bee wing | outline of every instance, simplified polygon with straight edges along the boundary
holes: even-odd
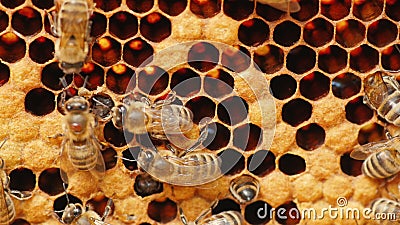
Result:
[[[161,108],[161,123],[163,129],[165,133],[172,134],[178,134],[191,130],[193,127],[193,114],[189,109],[184,106],[178,105],[166,105]]]
[[[96,166],[89,170],[93,176],[94,175],[97,179],[100,179],[104,177],[105,169],[105,163],[102,155],[100,150],[101,148],[100,144],[96,141],[98,140],[93,137],[92,140],[95,147],[95,149],[97,156],[97,160],[95,165]]]
[[[222,218],[218,218],[210,220],[203,224],[212,225],[225,225],[230,224],[230,220],[229,222],[225,217],[220,217]]]
[[[295,0],[257,0],[258,2],[262,4],[266,4],[272,7],[282,11],[287,12],[287,11],[291,13],[299,12],[301,9],[301,7],[299,3]]]
[[[68,177],[71,177],[77,170],[72,164],[70,160],[68,152],[69,146],[69,142],[67,139],[62,145],[60,160],[60,176],[64,183],[68,184]]]
[[[384,100],[384,99],[388,97],[388,88],[384,81],[381,73],[377,72],[366,77],[364,81],[364,89],[366,96],[371,104],[375,107],[379,106]]]
[[[172,156],[166,156],[165,158],[172,163],[174,163],[183,166],[198,166],[204,164],[204,163],[199,161],[195,159],[189,158],[183,158]]]
[[[8,207],[6,201],[6,199],[8,194],[9,193],[5,192],[2,179],[0,177],[0,193],[2,196],[0,198],[0,212],[3,214],[5,211],[7,217],[6,224],[9,225],[11,220],[12,220],[11,216],[8,212]]]
[[[376,142],[373,142],[356,147],[353,150],[350,154],[350,156],[354,159],[358,160],[362,160],[366,159],[369,155],[380,151],[384,149],[385,148],[390,147],[394,142],[398,142],[400,139],[399,137],[395,137],[393,138],[388,140],[384,140]]]

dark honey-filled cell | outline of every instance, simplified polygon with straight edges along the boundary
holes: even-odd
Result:
[[[74,77],[74,81],[78,88],[79,87],[83,87],[85,84],[84,89],[85,88],[91,91],[96,90],[96,89],[104,84],[104,71],[101,67],[96,64],[92,63],[89,63],[85,64],[81,71],[80,75],[75,75]],[[83,77],[83,82],[82,85],[77,84],[77,79],[82,79]],[[86,84],[84,81],[85,80],[86,80]]]
[[[43,116],[48,114],[52,112],[55,108],[55,95],[51,92],[43,88],[36,88],[31,90],[26,94],[24,103],[26,111],[36,116]]]
[[[242,150],[247,151],[255,150],[258,145],[262,142],[262,129],[256,125],[251,123],[249,124],[245,124],[238,127],[234,129],[233,134],[233,145],[238,148]]]
[[[39,176],[38,183],[39,189],[51,196],[57,195],[63,192],[64,192],[63,186],[63,182],[60,175],[60,169],[58,168],[49,168],[43,171],[42,171],[40,175]]]
[[[9,21],[9,17],[8,16],[4,11],[0,11],[0,32],[4,31],[8,26]]]
[[[31,224],[27,221],[23,219],[19,218],[20,219],[13,220],[15,221],[10,224],[12,225],[29,225]]]
[[[316,54],[312,49],[307,46],[303,45],[300,45],[290,50],[290,51],[287,56],[286,63],[286,67],[291,71],[295,73],[300,74],[304,73],[314,68],[316,61]]]
[[[11,190],[26,191],[33,191],[35,187],[36,183],[36,177],[34,173],[30,169],[21,167],[11,171],[9,175],[10,179],[10,183],[9,186]]]
[[[10,75],[10,70],[8,66],[7,65],[0,62],[0,87],[2,86],[9,81]]]
[[[206,139],[203,143],[204,146],[211,150],[218,150],[228,145],[230,138],[231,134],[228,128],[223,125],[219,123],[215,122],[216,123],[209,124],[208,127],[208,134]]]
[[[24,0],[1,0],[1,2],[0,0],[1,4],[7,8],[13,9],[19,6],[25,2]]]
[[[150,66],[152,67],[146,67],[141,70],[138,75],[138,87],[145,93],[151,95],[156,95],[162,93],[168,86],[169,79],[169,75],[166,71],[159,67],[155,66]]]
[[[228,48],[222,53],[221,62],[222,66],[223,66],[228,69],[237,73],[241,72],[245,70],[250,66],[251,60],[250,52],[244,47],[239,45],[235,45],[234,47]]]
[[[133,90],[136,84],[136,75],[134,71],[125,65],[123,64],[113,65],[107,72],[106,77],[106,85],[108,89],[117,94],[123,94]]]
[[[103,14],[96,12],[94,12],[91,17],[90,20],[92,21],[90,35],[92,37],[98,37],[105,33],[107,26],[107,18]]]
[[[167,197],[165,200],[161,201],[154,200],[149,203],[147,209],[147,215],[153,220],[160,223],[167,223],[173,220],[174,220],[177,215],[177,204]]]
[[[41,80],[42,84],[46,86],[48,88],[54,90],[60,90],[64,88],[65,88],[62,83],[62,79],[68,86],[72,81],[72,76],[70,75],[65,75],[61,69],[60,69],[58,64],[57,62],[53,62],[53,63],[48,64],[42,69],[41,76]]]
[[[183,12],[186,8],[187,4],[187,0],[159,0],[158,2],[158,6],[160,10],[167,14],[171,16],[176,16]]]
[[[288,153],[280,157],[278,162],[279,168],[279,170],[283,172],[285,174],[290,176],[302,173],[306,170],[306,163],[304,159],[300,156]]]
[[[272,45],[265,45],[267,46],[262,46],[255,50],[254,53],[254,61],[256,64],[256,68],[261,70],[263,72],[268,74],[272,74],[278,71],[283,67],[284,61],[284,54],[283,50],[276,46]]]
[[[359,72],[367,72],[374,68],[378,65],[379,59],[379,55],[378,51],[371,47],[365,44],[355,49],[350,52],[350,67],[354,70],[358,71]]]
[[[272,217],[273,209],[271,205],[270,205],[266,202],[260,200],[252,203],[246,206],[244,211],[244,215],[245,221],[249,223],[250,224],[265,224],[269,222],[273,216]]]
[[[361,79],[357,76],[351,73],[344,73],[336,76],[332,81],[332,92],[334,96],[342,99],[346,99],[351,97],[359,93],[361,89]]]
[[[85,206],[94,211],[99,215],[101,216],[104,215],[108,202],[110,199],[102,194],[100,195],[98,195],[92,198],[87,201]],[[111,204],[110,208],[111,208],[109,212],[109,216],[113,216],[112,215],[114,211],[114,204]],[[112,199],[111,200],[112,202]]]
[[[219,119],[224,123],[228,125],[233,126],[241,122],[247,118],[248,114],[248,105],[246,101],[240,97],[236,96],[232,96],[224,100],[218,104],[217,109],[217,114]]]
[[[312,111],[312,105],[308,102],[302,99],[298,98],[290,101],[284,104],[282,108],[282,120],[287,123],[294,127],[295,127],[306,121],[311,117]]]
[[[32,0],[33,5],[41,9],[45,9],[47,10],[54,6],[54,0]]]
[[[217,155],[220,157],[221,161],[221,172],[226,175],[233,175],[241,173],[245,168],[245,158],[242,154],[237,151],[233,149],[227,149],[222,151]]]
[[[38,33],[42,28],[42,18],[39,12],[34,9],[30,7],[26,7],[21,9],[14,13],[13,14],[11,21],[11,25],[13,29],[14,29],[21,34],[25,36],[29,36]]]
[[[144,17],[140,20],[140,31],[143,37],[147,39],[148,40],[155,42],[160,42],[171,35],[171,24],[170,20],[161,14],[157,12],[154,12]]]
[[[65,194],[58,197],[58,198],[54,200],[53,205],[53,209],[56,214],[60,219],[62,215],[64,211],[63,211],[68,204],[81,204],[82,206],[82,200],[71,194]]]
[[[106,169],[107,170],[111,169],[115,167],[117,163],[117,157],[116,159],[117,153],[112,147],[109,147],[101,151],[102,156],[104,160]]]
[[[305,150],[313,150],[321,146],[325,142],[325,138],[326,134],[324,129],[322,127],[315,123],[311,123],[298,129],[296,133],[296,142],[298,146]]]
[[[54,57],[54,42],[49,39],[45,37],[41,36],[33,41],[29,46],[29,55],[30,59],[37,63],[42,64],[50,60]]]
[[[294,23],[290,21],[284,21],[276,26],[273,33],[273,40],[278,44],[287,47],[294,45],[300,38],[301,30],[299,26]]]
[[[256,1],[256,13],[260,16],[267,21],[271,21],[269,22],[275,21],[279,19],[285,15],[287,13],[272,7],[267,4],[261,4],[260,2]]]
[[[367,32],[367,38],[370,43],[378,47],[382,47],[387,45],[397,39],[398,34],[398,30],[397,25],[390,21],[386,19],[382,19],[377,21],[376,21],[369,25]]]
[[[185,106],[189,108],[193,113],[193,122],[197,124],[205,117],[213,118],[215,114],[215,108],[216,106],[214,102],[210,99],[204,96],[200,96],[189,100],[186,104]]]
[[[131,135],[124,135],[124,132],[114,127],[112,121],[109,121],[104,127],[103,133],[104,135],[105,140],[111,144],[117,147],[121,147],[126,145],[128,143],[133,139],[133,134],[132,137],[127,137]]]
[[[353,5],[353,12],[352,12],[354,16],[366,22],[366,21],[370,21],[376,18],[380,15],[382,14],[382,13],[384,2],[383,0],[374,0],[372,1],[355,1]]]
[[[373,116],[373,110],[363,103],[363,98],[364,97],[360,96],[348,102],[345,107],[346,113],[346,119],[351,122],[360,125],[370,120]]]
[[[324,97],[329,94],[330,86],[330,80],[328,77],[321,73],[317,71],[315,71],[310,74],[303,77],[300,82],[300,93],[306,98],[314,101]]]
[[[355,46],[364,40],[365,36],[366,29],[364,25],[360,22],[356,20],[352,19],[347,20],[341,21],[336,24],[336,32],[335,39],[337,43],[346,48],[353,47]]]
[[[400,1],[394,0],[396,1],[386,1],[386,5],[385,9],[386,15],[390,18],[395,21],[400,21]]]
[[[141,197],[144,197],[163,192],[163,183],[160,182],[151,177],[149,174],[143,173],[136,176],[134,184],[134,190],[137,195]]]
[[[381,64],[383,68],[384,69],[390,71],[396,71],[400,70],[400,45],[396,44],[388,47],[382,51],[381,58]]]
[[[253,174],[258,176],[263,177],[269,174],[273,171],[274,171],[276,166],[275,164],[275,160],[276,158],[274,154],[268,150],[258,150],[257,152],[253,154],[248,158],[247,167],[248,171]]]
[[[133,10],[135,12],[139,13],[143,13],[147,12],[151,9],[152,9],[154,4],[154,0],[126,0],[126,5],[127,5],[129,9]]]
[[[117,8],[121,5],[121,0],[93,0],[93,1],[95,4],[96,8],[99,8],[106,12],[111,11]]]
[[[217,48],[213,45],[209,43],[205,42],[199,42],[191,46],[191,47],[188,53],[188,58],[187,60],[189,65],[197,70],[201,71],[202,72],[206,72],[212,69],[218,64],[219,60],[219,52]]]
[[[386,135],[386,130],[382,125],[375,123],[371,123],[373,124],[367,124],[362,127],[361,128],[358,133],[358,137],[357,140],[360,145],[362,145],[373,142],[377,142],[383,140],[387,138]]]
[[[146,42],[147,41],[140,39],[142,38],[136,38],[124,44],[123,51],[123,60],[129,64],[130,65],[136,67],[147,65],[148,63],[152,61],[152,56],[154,51],[151,45]]]
[[[239,41],[248,46],[256,46],[260,45],[269,39],[269,35],[270,31],[268,26],[265,22],[260,19],[256,18],[255,18],[242,22],[240,26],[239,25],[238,35]]]
[[[324,45],[331,41],[333,37],[334,29],[332,24],[326,20],[322,18],[317,18],[305,24],[303,32],[303,38],[305,42],[314,47],[319,47]]]
[[[298,224],[300,222],[301,218],[300,211],[297,206],[295,202],[291,201],[289,202],[287,202],[277,207],[275,213],[275,219],[279,224],[290,225]]]
[[[234,90],[234,78],[227,72],[221,69],[216,69],[218,70],[213,70],[206,74],[204,78],[204,91],[210,96],[214,98],[219,98],[229,94]]]
[[[345,0],[339,0],[335,1],[322,1],[321,4],[321,13],[327,17],[328,18],[334,20],[339,20],[345,17],[350,13],[351,1]]]
[[[214,16],[220,12],[221,10],[221,0],[194,0],[190,1],[190,8],[191,12],[201,18],[210,18]]]
[[[281,75],[273,77],[271,80],[270,85],[270,91],[272,95],[276,98],[280,100],[282,100],[286,99],[290,97],[296,92],[297,84],[296,80],[291,76],[286,74]]]
[[[105,37],[98,39],[94,44],[92,48],[92,55],[93,61],[97,62],[103,66],[110,66],[118,62],[121,58],[121,44],[112,38],[110,37]]]
[[[123,151],[122,152],[122,157],[125,159],[122,159],[122,161],[125,167],[126,168],[131,171],[137,170],[138,168],[137,163],[135,159],[136,158],[140,151],[140,147],[132,147],[131,149],[127,149]],[[137,154],[136,156],[132,155],[132,152],[137,152]],[[129,160],[124,160],[127,159]]]
[[[325,72],[332,74],[337,72],[343,69],[347,66],[347,63],[348,55],[346,51],[338,46],[334,45],[331,45],[324,49],[321,49],[318,53],[318,67]]]
[[[350,176],[356,176],[361,175],[362,172],[361,169],[363,161],[361,160],[356,160],[350,157],[350,153],[345,153],[347,154],[342,155],[340,159],[340,165],[342,172]]]
[[[217,205],[212,209],[212,214],[214,215],[223,212],[227,211],[231,211],[231,210],[240,212],[240,205],[233,200],[226,198],[228,199],[223,199],[219,200]]]
[[[109,26],[109,30],[111,34],[120,39],[125,39],[129,38],[133,36],[137,33],[138,29],[138,19],[133,15],[127,12],[122,11],[114,14],[110,17]]]
[[[223,10],[224,14],[238,21],[245,19],[250,15],[253,13],[254,6],[254,2],[252,1],[232,0],[225,0],[223,6]]]
[[[16,34],[9,32],[5,33],[0,36],[0,58],[5,61],[11,63],[17,62],[25,56],[26,49],[26,45],[23,39],[19,38]]]
[[[319,6],[319,0],[308,0],[306,1],[298,1],[300,5],[301,8],[299,12],[295,13],[292,13],[291,16],[297,20],[302,21],[306,21],[310,19],[316,15],[317,14],[318,14],[319,9],[318,4]]]
[[[114,103],[112,99],[109,95],[100,92],[100,93],[91,96],[89,100],[91,111],[96,117],[98,120],[103,121],[107,121],[111,116],[111,110],[114,106]]]
[[[201,79],[199,75],[194,71],[192,69],[186,68],[181,68],[172,74],[170,86],[171,90],[175,91],[178,96],[187,97],[193,96],[199,92],[201,88]]]

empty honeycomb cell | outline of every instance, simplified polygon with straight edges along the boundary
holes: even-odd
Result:
[[[29,46],[29,56],[33,61],[37,63],[42,64],[50,60],[54,57],[54,42],[49,39],[45,37],[41,36],[33,41]]]
[[[64,211],[63,211],[68,204],[74,204],[79,203],[77,204],[82,204],[82,200],[75,196],[70,194],[65,194],[58,197],[58,198],[54,200],[53,205],[53,209],[59,218],[61,218],[62,215]]]
[[[178,96],[187,97],[192,96],[196,94],[200,91],[201,87],[201,79],[199,75],[194,71],[188,68],[181,68],[173,73],[171,79],[170,86],[171,90],[175,91]]]
[[[322,127],[315,123],[311,123],[298,129],[296,133],[296,142],[298,146],[305,150],[313,150],[321,146],[325,142],[325,138],[326,134],[324,129]]]
[[[400,13],[399,15],[400,9],[400,1],[395,0],[393,1],[386,1],[386,5],[385,10],[387,16],[393,20],[398,21],[400,21]]]
[[[104,135],[105,140],[111,144],[117,147],[121,147],[124,146],[131,141],[132,141],[133,137],[128,137],[131,135],[124,135],[124,133],[123,131],[116,128],[115,127],[112,122],[113,121],[109,121],[104,127],[103,133]]]
[[[273,33],[273,40],[278,44],[287,47],[294,45],[300,38],[301,31],[300,27],[296,24],[290,21],[284,21],[276,26]]]
[[[219,119],[223,122],[228,125],[233,126],[241,122],[247,118],[248,114],[248,105],[246,101],[240,97],[236,96],[232,96],[224,100],[218,104],[217,109],[217,114]]]
[[[245,207],[244,216],[245,220],[250,224],[265,224],[269,222],[273,217],[272,212],[272,206],[268,204],[269,203],[259,200],[261,201],[257,201],[250,204]]]
[[[154,12],[140,19],[140,32],[145,39],[155,42],[160,42],[171,35],[171,24],[170,20],[161,14],[157,12]]]
[[[376,0],[372,1],[354,1],[353,8],[353,12],[352,12],[354,16],[366,22],[374,19],[381,15],[382,13],[384,2],[383,0]]]
[[[252,18],[254,19],[247,20],[241,23],[239,27],[238,34],[239,41],[248,46],[256,46],[260,45],[269,39],[269,34],[270,32],[269,27],[265,22],[260,19],[256,18]]]
[[[44,192],[50,195],[51,196],[57,195],[63,192],[64,192],[63,186],[63,182],[60,175],[60,169],[58,168],[49,168],[43,171],[42,171],[40,175],[39,174],[38,184],[39,188]]]
[[[370,43],[378,47],[382,47],[387,45],[397,39],[398,34],[398,30],[397,25],[390,21],[386,19],[382,19],[377,21],[376,21],[369,25],[367,32],[367,38]]]
[[[112,38],[110,37],[105,37],[98,39],[95,43],[92,48],[92,59],[103,66],[110,66],[118,62],[121,58],[121,44]]]
[[[276,76],[271,79],[270,84],[270,89],[271,93],[276,99],[283,100],[291,97],[296,92],[297,86],[297,82],[292,76],[285,74],[282,75]]]
[[[0,0],[1,4],[7,8],[13,9],[19,6],[24,3],[24,0],[1,0],[1,2]]]
[[[227,149],[222,151],[217,155],[220,157],[221,161],[221,172],[226,175],[233,175],[241,173],[245,168],[245,158],[242,154],[237,151],[233,149]]]
[[[54,0],[32,0],[33,5],[41,9],[45,9],[47,10],[54,6]]]
[[[334,45],[331,45],[324,49],[321,49],[318,53],[318,67],[325,72],[332,74],[337,72],[343,69],[347,66],[347,63],[348,55],[346,51],[338,46]]]
[[[133,15],[127,12],[121,11],[123,12],[118,12],[112,15],[109,20],[109,30],[111,34],[120,39],[125,39],[129,38],[133,36],[137,33],[138,29],[138,19]]]
[[[210,18],[218,14],[221,10],[221,0],[192,0],[194,1],[190,1],[190,9],[192,13],[201,18]]]
[[[4,11],[0,11],[0,32],[4,31],[8,26],[9,21],[9,17],[8,16]]]
[[[382,51],[381,58],[381,64],[384,69],[390,71],[396,71],[400,70],[400,45],[396,44],[388,47]]]
[[[135,158],[132,154],[132,152],[137,152],[139,155],[140,147],[132,147],[131,149],[127,149],[123,151],[122,152],[122,157],[129,160],[122,160],[125,167],[126,168],[131,171],[137,170],[138,169],[137,162],[131,160],[136,160],[134,159],[138,157],[136,156]]]
[[[284,61],[284,54],[283,50],[276,46],[272,45],[267,45],[265,46],[259,47],[254,53],[254,61],[257,65],[256,68],[261,70],[263,72],[268,74],[272,74],[278,71],[283,67]]]
[[[48,114],[55,110],[55,95],[51,92],[43,88],[36,88],[31,90],[26,94],[24,103],[25,107],[25,110],[30,113],[37,116],[43,116]]]
[[[300,210],[298,208],[295,202],[291,201],[286,203],[285,203],[277,207],[275,211],[275,217],[276,221],[280,224],[289,225],[297,224],[300,222],[301,218]]]
[[[38,33],[42,28],[42,18],[39,12],[30,7],[25,7],[12,14],[11,25],[14,30],[21,34],[25,36],[29,36]]]
[[[158,2],[158,6],[160,10],[167,14],[171,16],[176,16],[182,13],[186,8],[187,4],[187,0],[159,0]]]
[[[101,67],[96,64],[92,63],[87,63],[89,64],[85,64],[81,71],[80,76],[74,75],[74,80],[75,84],[79,87],[81,87],[81,86],[76,83],[76,79],[75,78],[82,78],[86,79],[87,82],[81,85],[85,84],[85,88],[86,88],[91,91],[96,90],[96,89],[104,84],[104,71]]]
[[[373,142],[377,142],[386,139],[386,130],[382,125],[375,123],[370,123],[372,124],[367,124],[362,127],[361,128],[358,132],[358,135],[357,140],[360,145],[362,145]]]
[[[344,73],[336,76],[332,81],[332,92],[334,96],[342,99],[346,99],[351,97],[359,93],[361,89],[361,79],[357,76],[351,73]]]
[[[340,159],[340,164],[342,172],[343,172],[348,175],[353,176],[358,176],[362,174],[361,168],[362,166],[363,161],[361,160],[356,160],[352,158],[351,158],[349,153],[345,153],[347,154],[342,155]]]
[[[91,106],[91,110],[94,115],[96,115],[97,119],[103,120],[107,120],[110,118],[111,114],[111,110],[114,106],[114,103],[112,99],[109,95],[100,92],[100,93],[91,96],[89,100],[90,106]]]
[[[262,132],[261,128],[254,124],[250,123],[251,124],[245,124],[238,127],[234,129],[233,134],[233,145],[238,148],[242,150],[247,151],[255,150],[258,145],[262,142]]]
[[[238,45],[236,45],[232,47],[234,48],[227,48],[222,54],[221,60],[221,64],[226,68],[237,73],[241,72],[245,70],[250,67],[251,59],[250,53],[245,47]]]
[[[204,91],[210,96],[214,98],[220,98],[225,96],[233,92],[234,88],[234,78],[227,72],[221,69],[216,69],[218,70],[213,70],[206,74],[204,78]]]
[[[31,224],[27,221],[23,219],[19,219],[21,218],[14,220],[15,221],[10,224],[12,225],[29,225]]]
[[[223,125],[219,123],[215,122],[216,123],[209,124],[208,131],[208,135],[206,139],[203,144],[209,149],[212,150],[218,150],[228,145],[230,138],[231,134],[229,129]]]
[[[328,18],[334,20],[339,20],[345,17],[350,13],[351,1],[345,0],[341,0],[335,1],[337,0],[332,1],[328,0],[330,1],[321,1],[321,13],[327,17]]]
[[[138,75],[138,87],[145,93],[151,95],[156,95],[162,93],[168,86],[169,79],[169,75],[166,71],[159,67],[155,66],[150,66],[152,67],[146,67],[141,70]]]
[[[54,90],[60,90],[64,88],[61,79],[63,79],[66,83],[68,86],[72,81],[72,76],[70,75],[65,75],[61,69],[59,67],[58,63],[54,62],[49,64],[48,64],[42,69],[41,76],[41,81],[46,87],[51,89]]]
[[[201,72],[206,72],[212,69],[218,64],[219,60],[219,54],[220,54],[217,48],[213,45],[209,43],[205,42],[199,42],[191,46],[191,47],[188,53],[188,58],[187,60],[190,66]]]
[[[147,41],[140,39],[142,38],[136,38],[124,44],[123,51],[123,58],[125,62],[132,66],[137,67],[141,65],[145,65],[152,61],[152,56],[154,51],[151,45],[146,42]]]
[[[306,121],[311,117],[312,111],[312,105],[308,102],[302,99],[298,98],[290,101],[284,104],[282,108],[282,120],[287,123],[294,127],[295,127]]]
[[[126,4],[128,7],[129,8],[135,12],[139,13],[143,13],[147,12],[152,8],[154,4],[154,0],[126,0]]]
[[[298,174],[303,173],[306,169],[306,163],[304,159],[300,156],[288,153],[280,157],[278,162],[279,168],[280,171],[289,176]]]
[[[210,99],[207,97],[203,96],[199,96],[191,99],[187,102],[185,106],[189,108],[193,113],[193,121],[197,124],[204,118],[206,117],[213,118],[215,114],[215,110],[216,106],[214,102]]]
[[[107,72],[106,77],[106,85],[108,89],[117,94],[122,94],[126,93],[130,91],[135,87],[136,83],[136,75],[134,71],[125,65],[123,64],[113,65]]]
[[[2,86],[9,81],[10,75],[10,70],[8,66],[7,65],[0,62],[0,87]]]
[[[377,50],[367,45],[363,45],[355,49],[350,52],[350,67],[354,70],[360,72],[367,72],[374,68],[378,65],[379,59],[379,54]]]
[[[108,202],[110,198],[107,197],[102,194],[101,194],[89,199],[86,203],[86,207],[94,211],[99,215],[103,215],[105,211],[105,207],[106,207]],[[114,204],[112,204],[111,207],[109,214],[111,217],[114,211]]]
[[[21,167],[11,171],[9,175],[10,179],[10,183],[9,186],[11,190],[26,191],[33,191],[35,187],[36,183],[36,177],[34,173],[30,169]]]
[[[308,0],[306,1],[299,1],[300,7],[301,5],[301,9],[300,11],[296,13],[292,13],[291,16],[297,20],[302,21],[306,21],[318,14],[319,8],[319,0]]]
[[[312,49],[307,46],[303,45],[300,45],[296,47],[292,49],[291,49],[287,56],[286,63],[286,68],[295,73],[300,74],[304,73],[314,68],[316,61],[316,54]]]
[[[357,20],[351,19],[347,20],[339,21],[336,25],[336,32],[335,39],[337,43],[346,48],[353,47],[357,45],[364,40],[365,36],[366,29],[364,25],[365,24],[363,24]]]
[[[253,174],[258,176],[263,177],[269,174],[273,171],[274,171],[276,166],[275,164],[275,160],[276,158],[274,154],[268,150],[258,150],[257,152],[251,155],[248,159],[247,168],[249,172]]]
[[[226,211],[231,211],[229,210],[236,211],[240,212],[240,205],[233,200],[226,198],[228,199],[223,199],[219,200],[217,205],[212,209],[212,214],[215,214],[213,215]]]
[[[15,34],[10,32],[9,32],[2,34],[0,37],[0,58],[5,61],[11,63],[17,62],[18,60],[22,59],[25,55],[26,49],[26,45],[24,40],[20,38]]]
[[[167,197],[165,200],[161,201],[154,200],[149,203],[148,206],[147,211],[147,215],[153,220],[157,222],[163,223],[167,223],[173,220],[177,215],[177,204]]]
[[[134,184],[134,190],[137,195],[141,197],[144,197],[163,192],[163,183],[160,182],[156,180],[149,175],[145,173],[143,173],[136,176]]]
[[[96,12],[94,12],[91,17],[90,20],[92,21],[90,35],[92,37],[98,37],[102,35],[106,32],[107,24],[107,18],[103,14]]]
[[[324,97],[329,94],[330,86],[330,80],[328,77],[321,73],[317,71],[303,77],[300,82],[300,93],[306,98],[314,101]]]
[[[322,18],[317,18],[309,22],[304,25],[303,38],[305,42],[314,47],[319,47],[324,45],[331,41],[333,37],[334,29],[333,25],[329,22],[326,20]]]
[[[270,22],[278,20],[286,14],[287,13],[272,7],[267,4],[262,4],[256,1],[256,13],[260,16],[267,21],[271,21]]]
[[[56,99],[57,105],[57,111],[64,115],[66,114],[65,111],[64,105],[65,101],[66,101],[70,98],[74,96],[78,95],[78,91],[75,89],[71,87],[68,88],[59,94],[57,96],[57,101]]]
[[[225,0],[223,4],[223,10],[224,14],[238,21],[245,19],[250,16],[253,12],[254,6],[254,2],[252,1],[247,1],[229,0]]]
[[[117,153],[112,147],[109,147],[101,151],[102,156],[104,160],[106,169],[107,170],[111,169],[115,167],[117,163],[117,157],[116,159]]]
[[[374,114],[373,110],[363,103],[363,98],[364,97],[360,96],[348,102],[345,107],[346,115],[346,119],[351,122],[360,125],[368,121],[372,118]]]
[[[96,8],[99,8],[106,12],[111,11],[117,8],[121,5],[121,0],[93,0],[93,1],[95,4]]]

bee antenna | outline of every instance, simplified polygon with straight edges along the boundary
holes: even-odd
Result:
[[[7,139],[6,137],[0,145],[0,150],[9,138],[7,136]]]
[[[65,183],[63,183],[63,187],[67,201],[67,204],[71,203],[70,202],[67,191],[67,184]]]
[[[119,158],[126,161],[132,162],[136,162],[138,160],[133,159],[129,159],[121,156],[116,155],[113,157],[118,158]]]
[[[102,102],[98,100],[94,97],[93,96],[92,100],[97,103],[101,105],[110,109],[111,108]]]

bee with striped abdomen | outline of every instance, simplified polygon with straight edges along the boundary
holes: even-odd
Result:
[[[247,175],[243,175],[231,181],[229,190],[234,198],[238,200],[240,204],[244,204],[251,201],[257,197],[260,187],[259,183],[254,177]]]
[[[384,224],[393,224],[400,221],[400,203],[399,203],[395,201],[384,198],[381,198],[374,200],[371,205],[371,209],[375,216],[376,216],[375,219],[384,218],[386,218],[380,221]],[[377,217],[377,214],[379,214],[379,217]]]

